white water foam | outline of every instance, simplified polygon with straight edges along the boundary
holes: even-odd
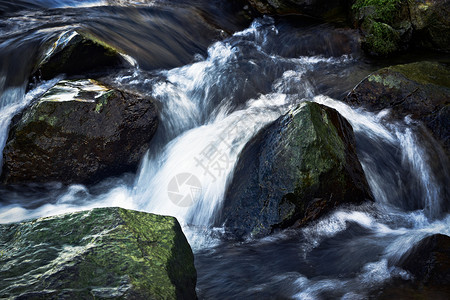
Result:
[[[60,78],[55,78],[55,79],[45,82],[41,85],[25,94],[25,86],[16,87],[12,87],[7,89],[1,94],[0,99],[0,154],[3,153],[3,150],[8,137],[9,128],[12,118],[31,102],[32,100],[41,95],[60,80]],[[2,155],[0,155],[0,167],[2,164]],[[1,168],[0,171],[1,174]]]
[[[385,118],[389,111],[383,111],[377,114],[366,112],[361,109],[352,109],[348,105],[325,96],[316,96],[313,101],[326,105],[335,109],[349,121],[355,132],[360,132],[374,140],[379,140],[395,146],[401,153],[401,168],[410,168],[410,173],[422,188],[417,193],[421,193],[416,206],[421,207],[427,216],[433,218],[439,217],[442,210],[442,202],[441,189],[435,177],[428,164],[429,158],[426,151],[418,144],[417,138],[410,127],[413,122],[407,117],[403,124],[394,123],[385,121]],[[360,158],[362,166],[371,189],[377,202],[382,203],[387,206],[395,205],[392,202],[393,196],[403,188],[395,182],[388,182],[386,178],[386,174],[380,173],[375,162],[371,162],[370,153],[364,157]]]

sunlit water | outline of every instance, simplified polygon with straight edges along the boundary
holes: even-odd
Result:
[[[0,189],[0,222],[9,222],[105,206],[118,206],[177,217],[196,255],[199,298],[282,297],[304,299],[338,298],[358,299],[394,277],[407,279],[411,276],[394,265],[401,255],[422,238],[433,233],[450,234],[450,220],[444,200],[447,194],[448,177],[435,175],[442,172],[428,164],[433,154],[421,146],[416,124],[410,120],[389,121],[389,110],[375,114],[352,108],[337,100],[374,68],[363,61],[354,44],[356,39],[353,32],[311,23],[293,24],[266,17],[257,19],[247,28],[226,24],[207,24],[204,20],[188,22],[199,16],[200,7],[166,6],[158,7],[151,1],[136,1],[131,7],[120,1],[34,1],[34,11],[27,11],[20,17],[11,9],[11,18],[2,20],[4,37],[0,39],[0,145],[3,150],[11,118],[62,78],[58,78],[26,87],[32,63],[51,49],[48,42],[77,28],[91,31],[113,43],[129,56],[130,65],[102,79],[106,82],[156,99],[160,108],[160,126],[148,152],[143,158],[137,174],[125,174],[119,178],[110,178],[95,186],[72,185],[67,187],[54,183]],[[303,229],[280,232],[265,238],[240,242],[226,240],[224,228],[212,228],[215,216],[220,209],[240,151],[259,130],[303,101],[313,101],[335,108],[352,124],[356,137],[358,154],[376,202],[356,207],[343,207]],[[45,14],[40,12],[39,7],[58,8]],[[189,180],[191,186],[176,187],[182,180]],[[347,47],[338,47],[334,41],[344,41]],[[112,27],[109,16],[120,22]],[[77,9],[85,15],[75,16]],[[28,32],[20,33],[26,25]],[[23,7],[31,7],[24,1]]]

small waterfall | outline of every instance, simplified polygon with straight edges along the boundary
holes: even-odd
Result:
[[[316,92],[305,74],[319,68],[338,66],[344,68],[354,62],[349,56],[330,58],[319,56],[310,56],[287,58],[272,53],[272,46],[279,35],[272,18],[256,19],[249,28],[210,46],[206,58],[198,55],[194,63],[184,66],[151,74],[134,67],[127,75],[119,75],[112,79],[118,86],[139,90],[154,97],[159,102],[161,123],[147,156],[143,160],[134,184],[110,181],[99,195],[81,191],[77,185],[62,189],[52,202],[33,210],[21,209],[21,213],[14,213],[16,219],[46,215],[52,210],[56,212],[87,209],[96,206],[119,206],[175,216],[183,223],[204,226],[209,226],[223,199],[223,195],[239,154],[246,142],[264,126],[273,121],[300,102],[312,98]],[[24,105],[55,83],[55,79],[16,99],[24,99]],[[58,45],[71,38],[71,27],[60,27]],[[5,208],[2,221],[10,221],[9,209]],[[189,193],[184,204],[180,205],[178,197]],[[192,186],[182,184],[186,178],[197,183]],[[17,204],[9,208],[15,210],[19,209]],[[176,190],[178,183],[184,191]],[[50,37],[39,37],[45,41]],[[14,109],[20,110],[22,106]]]
[[[161,155],[153,159],[145,159],[134,190],[134,197],[145,210],[163,214],[174,214],[180,219],[190,224],[201,225],[211,225],[216,210],[223,198],[227,181],[233,170],[238,156],[246,142],[264,125],[276,119],[279,115],[277,108],[286,105],[285,95],[271,95],[262,97],[251,102],[246,109],[239,110],[218,121],[195,128],[176,138],[168,144]],[[191,186],[199,189],[193,194],[189,205],[179,205],[168,192],[173,192],[182,195],[182,191],[177,192],[177,186],[171,186],[171,181],[181,174],[191,174],[200,184]]]
[[[313,88],[304,75],[308,70],[313,70],[316,64],[322,63],[335,64],[347,61],[347,57],[335,59],[316,57],[304,57],[289,59],[275,57],[265,52],[264,48],[268,42],[269,37],[278,33],[269,18],[254,22],[249,29],[236,33],[227,41],[214,43],[209,49],[207,58],[193,64],[160,73],[163,79],[153,83],[153,95],[161,104],[161,119],[162,127],[158,133],[164,132],[164,138],[171,141],[158,154],[151,153],[143,161],[133,192],[133,198],[142,209],[156,213],[173,215],[186,224],[201,226],[210,226],[222,202],[227,184],[231,178],[239,154],[247,142],[263,127],[276,119],[298,103],[313,96]],[[264,75],[258,84],[270,84],[266,94],[255,94],[250,79],[260,68]],[[285,64],[287,69],[279,69],[279,64]],[[243,57],[244,52],[254,58]],[[182,206],[178,201],[187,201]]]
[[[46,92],[49,88],[56,84],[60,79],[56,77],[55,79],[45,82],[38,87],[32,90],[25,94],[25,86],[6,88],[8,89],[4,90],[0,97],[0,153],[2,153],[6,142],[7,141],[10,124],[13,117],[18,113],[23,110],[23,108],[30,104],[32,100]],[[3,156],[0,156],[0,167],[2,164],[2,160]],[[0,171],[1,174],[1,168]]]
[[[423,211],[427,217],[434,219],[442,216],[444,200],[441,189],[447,183],[439,181],[430,167],[428,153],[419,145],[417,135],[413,133],[411,127],[413,122],[408,118],[401,122],[392,123],[385,120],[389,111],[383,111],[377,114],[367,113],[360,109],[352,109],[345,104],[323,96],[317,96],[315,101],[334,108],[340,112],[351,124],[355,132],[359,157],[376,201],[392,208],[410,211],[419,209]]]

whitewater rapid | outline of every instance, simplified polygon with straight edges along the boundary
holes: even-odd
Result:
[[[359,60],[351,55],[329,56],[324,55],[282,56],[274,49],[281,34],[273,19],[267,17],[254,21],[250,27],[210,46],[205,57],[197,55],[192,63],[180,67],[149,72],[140,69],[136,62],[128,71],[112,75],[110,81],[122,88],[134,90],[155,98],[160,108],[160,127],[148,152],[143,158],[138,173],[107,179],[94,188],[76,184],[66,187],[56,183],[48,183],[56,192],[47,196],[33,195],[34,205],[26,205],[27,195],[4,193],[8,201],[0,205],[0,222],[5,223],[100,207],[116,206],[177,217],[196,255],[199,278],[199,294],[212,297],[243,296],[272,289],[284,296],[299,299],[318,299],[323,293],[346,299],[360,299],[369,289],[384,283],[393,277],[408,279],[410,274],[393,266],[402,254],[423,238],[434,233],[450,234],[450,216],[444,210],[444,183],[435,173],[429,162],[433,157],[420,144],[421,139],[413,129],[416,124],[408,118],[396,121],[389,119],[389,110],[377,114],[353,108],[321,92],[311,76],[327,76],[331,73],[352,68]],[[356,207],[342,207],[303,229],[286,231],[258,240],[250,239],[242,243],[224,242],[225,228],[212,228],[215,215],[220,210],[227,186],[231,179],[239,154],[245,145],[256,133],[303,101],[312,101],[334,108],[350,122],[355,132],[358,155],[376,202]],[[3,90],[0,100],[0,151],[4,146],[12,117],[57,82],[58,78],[41,84],[26,93],[26,85]],[[231,281],[230,277],[247,274],[245,263],[260,265],[255,276],[247,281]],[[276,251],[287,251],[286,260],[265,270],[264,261],[277,261]],[[315,273],[306,270],[312,261],[317,267]],[[295,264],[299,265],[297,270],[290,269]]]

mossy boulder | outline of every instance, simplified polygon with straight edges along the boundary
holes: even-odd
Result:
[[[444,0],[429,0],[425,1],[415,0],[409,0],[409,10],[412,24],[414,31],[413,43],[420,47],[448,52],[450,51],[450,1]]]
[[[248,0],[253,7],[261,13],[266,14],[276,14],[280,15],[293,14],[299,14],[330,21],[346,21],[348,14],[349,0],[338,0],[334,1],[326,0]]]
[[[115,89],[93,80],[76,80],[74,81],[61,81],[47,92],[35,103],[27,109],[11,128],[3,153],[3,167],[1,176],[4,183],[44,182],[57,181],[65,183],[94,183],[106,177],[120,174],[124,172],[135,171],[141,158],[146,151],[158,125],[157,110],[154,100]]]
[[[406,49],[412,35],[412,27],[410,21],[407,0],[356,0],[352,7],[354,25],[360,28],[363,36],[362,42],[362,46],[369,54],[386,56],[404,49]]]
[[[75,31],[69,31],[62,34],[50,45],[46,45],[47,49],[39,63],[35,68],[31,77],[38,79],[48,80],[53,78],[60,74],[64,74],[68,76],[79,75],[98,72],[105,73],[108,69],[120,66],[125,63],[125,61],[118,50],[89,34]]]
[[[346,102],[355,106],[363,106],[369,110],[376,112],[386,109],[390,109],[393,117],[399,119],[410,115],[412,119],[421,121],[433,134],[435,138],[441,142],[448,155],[450,148],[450,126],[449,122],[450,118],[450,109],[449,105],[450,93],[450,68],[448,64],[424,61],[413,63],[393,66],[376,71],[360,82],[348,95],[345,99]]]
[[[99,208],[92,210],[39,219],[20,223],[0,225],[0,298],[31,299],[95,299],[99,298],[142,299],[195,299],[196,273],[193,254],[176,218],[116,208]]]
[[[249,234],[256,236],[268,234],[279,228],[303,225],[318,218],[342,203],[361,203],[367,199],[371,200],[372,196],[355,150],[354,134],[350,124],[335,110],[315,103],[305,102],[298,107],[259,132],[245,147],[240,155],[232,181],[226,193],[223,209],[217,225],[225,224],[229,231],[238,237]]]
[[[441,0],[424,1],[418,0],[358,0],[353,1],[352,10],[353,22],[355,26],[360,28],[363,36],[362,42],[362,46],[369,54],[377,56],[387,56],[406,49],[410,47],[420,47],[435,50],[450,51],[450,2]]]

